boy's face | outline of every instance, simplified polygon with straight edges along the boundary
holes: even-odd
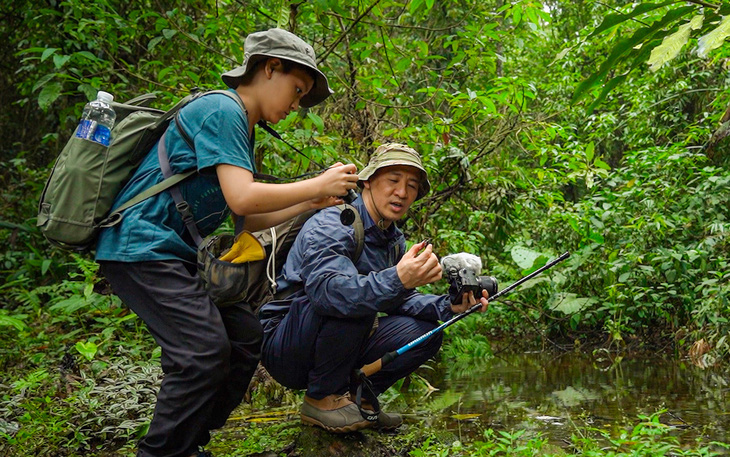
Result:
[[[371,193],[369,200],[371,204],[378,211],[374,212],[369,211],[376,222],[382,217],[387,225],[402,218],[406,213],[411,205],[417,198],[422,172],[414,167],[403,165],[395,165],[380,169],[363,184],[364,188]]]
[[[281,68],[281,64],[274,66],[271,72],[267,67],[267,74],[270,75],[269,82],[269,89],[265,98],[264,105],[262,111],[262,118],[271,123],[274,124],[287,117],[290,112],[298,109],[301,100],[313,87],[314,81],[310,75],[305,71],[299,68],[293,68],[289,73],[284,73]]]

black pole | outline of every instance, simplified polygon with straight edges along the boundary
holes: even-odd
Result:
[[[477,311],[482,307],[481,303],[478,303],[473,306],[463,313],[457,315],[437,327],[396,350],[385,354],[382,358],[362,367],[359,371],[367,377],[377,372],[396,358],[414,347],[419,345],[435,334],[440,332],[467,316]],[[569,251],[562,254],[562,255],[531,273],[518,280],[514,283],[492,296],[486,299],[490,302],[494,301],[498,298],[509,293],[522,284],[538,275],[562,261],[566,259],[570,256]]]

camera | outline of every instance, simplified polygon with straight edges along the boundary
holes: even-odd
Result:
[[[350,204],[358,197],[358,193],[354,190],[350,189],[347,194],[341,197],[345,202],[345,203]]]
[[[452,304],[457,304],[461,302],[464,293],[472,292],[477,302],[482,296],[482,291],[485,289],[490,297],[496,294],[498,290],[498,280],[492,276],[478,276],[472,269],[466,268],[457,269],[455,268],[450,268],[447,273],[450,284],[449,293],[451,298]]]

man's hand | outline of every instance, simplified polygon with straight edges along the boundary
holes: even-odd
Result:
[[[405,254],[396,266],[398,276],[406,289],[411,289],[437,281],[442,278],[442,268],[436,256],[432,251],[432,246],[426,241],[416,244]]]
[[[451,305],[452,312],[459,314],[465,312],[477,303],[473,293],[474,292],[463,293],[462,302],[458,305]],[[481,291],[483,295],[480,299],[482,306],[480,310],[482,313],[486,311],[488,306],[488,294],[486,290]]]

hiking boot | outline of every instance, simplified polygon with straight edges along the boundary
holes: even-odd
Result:
[[[341,433],[352,432],[369,426],[371,423],[363,418],[357,406],[349,399],[349,395],[331,395],[319,400],[313,399],[305,395],[301,410],[301,419],[304,424],[313,426],[317,426],[329,431],[336,433]]]
[[[388,413],[381,411],[378,416],[377,421],[373,424],[373,428],[383,431],[392,431],[396,429],[403,423],[403,419],[401,415],[396,413]],[[371,404],[363,400],[362,405],[363,409],[369,412],[375,412]]]

